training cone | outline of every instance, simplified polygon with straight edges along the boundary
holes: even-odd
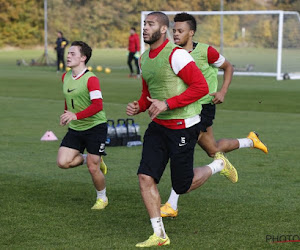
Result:
[[[52,131],[48,131],[41,137],[41,141],[54,141],[58,140],[58,139]]]

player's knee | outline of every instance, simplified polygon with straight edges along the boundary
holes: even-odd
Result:
[[[200,141],[198,141],[199,146],[204,150],[209,157],[213,158],[218,151],[218,146],[215,142],[215,144],[210,143],[212,144],[210,145],[209,146],[204,144]]]
[[[147,175],[143,174],[138,174],[138,178],[140,183],[145,184],[149,183],[153,178]]]
[[[212,158],[214,157],[217,151],[215,150],[213,151],[206,151],[207,155]]]
[[[213,146],[215,147],[205,148],[204,149],[206,153],[209,157],[213,158],[218,151],[219,151],[217,145]]]
[[[178,194],[181,195],[179,194],[183,194],[188,193],[186,192],[190,189],[188,188],[177,188],[173,187],[174,191]]]
[[[69,164],[65,161],[64,161],[61,159],[57,159],[57,166],[62,169],[65,169],[69,168]]]
[[[145,190],[149,190],[150,187],[154,184],[155,184],[155,183],[154,179],[150,176],[143,174],[138,174],[139,181],[140,187],[140,188],[142,191]]]
[[[187,192],[189,189],[191,185],[190,181],[188,185],[188,183],[176,184],[174,185],[173,183],[173,188],[176,193],[179,194],[183,194],[187,193]]]
[[[96,174],[100,171],[99,168],[99,166],[97,165],[88,165],[88,168],[89,172],[92,176]]]

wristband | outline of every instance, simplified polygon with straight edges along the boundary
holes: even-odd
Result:
[[[167,107],[167,110],[170,110],[170,108],[168,104],[167,100],[164,100],[165,103]]]

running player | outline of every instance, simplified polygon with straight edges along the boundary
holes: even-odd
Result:
[[[73,69],[62,75],[63,85],[63,91],[65,98],[65,111],[60,117],[60,123],[62,126],[69,125],[68,131],[62,141],[58,152],[57,161],[58,166],[63,169],[68,169],[82,165],[85,161],[82,154],[85,148],[87,151],[86,160],[87,166],[92,178],[93,183],[96,189],[97,195],[96,202],[92,208],[98,210],[104,209],[108,204],[108,199],[106,195],[105,175],[100,171],[101,157],[105,154],[105,144],[107,133],[107,122],[106,115],[103,109],[102,94],[100,87],[99,79],[93,73],[88,71],[86,65],[92,54],[92,49],[85,43],[81,41],[74,41],[69,49],[67,57],[67,66]],[[103,172],[106,172],[106,165],[102,163]]]
[[[199,100],[202,105],[201,118],[201,131],[198,139],[198,143],[206,152],[211,158],[218,152],[229,152],[236,149],[250,147],[258,148],[267,154],[269,149],[259,140],[258,135],[254,132],[250,132],[247,138],[237,139],[221,139],[216,141],[213,134],[213,121],[215,117],[216,105],[224,102],[225,96],[232,79],[233,71],[232,65],[216,50],[212,47],[206,44],[193,42],[193,37],[197,28],[196,19],[191,15],[185,12],[177,14],[174,18],[174,23],[173,36],[175,44],[179,45],[189,52],[202,72],[209,86],[209,94]],[[176,217],[178,213],[177,205],[179,196],[172,188],[168,202],[161,207],[161,217]],[[218,69],[224,70],[223,84],[220,90],[218,92],[218,81],[217,77]]]
[[[203,75],[188,52],[169,42],[166,38],[166,34],[169,24],[168,16],[161,12],[152,12],[146,16],[143,31],[143,40],[151,46],[141,57],[141,64],[143,87],[142,94],[139,100],[128,104],[126,113],[131,116],[147,110],[152,120],[145,133],[144,138],[142,157],[138,171],[138,175],[141,194],[146,208],[148,212],[154,233],[146,241],[138,243],[135,247],[145,247],[169,245],[170,240],[165,231],[162,219],[160,215],[160,197],[157,186],[170,158],[170,162],[172,186],[177,193],[182,194],[193,190],[201,186],[214,174],[220,172],[233,182],[237,181],[237,173],[235,169],[222,153],[216,153],[214,161],[206,166],[193,168],[193,160],[194,148],[200,132],[200,119],[199,114],[202,107],[196,102],[208,93],[208,86]]]

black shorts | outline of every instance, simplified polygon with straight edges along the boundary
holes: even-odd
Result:
[[[87,149],[87,152],[91,154],[98,155],[106,155],[105,150],[105,143],[107,135],[107,123],[102,123],[91,128],[83,131],[77,131],[69,128],[67,133],[63,139],[60,146],[62,146],[78,150],[82,153],[84,152],[84,149]]]
[[[200,124],[201,128],[199,129],[203,132],[207,132],[207,128],[213,125],[213,121],[215,118],[216,109],[216,105],[214,104],[202,104],[202,110],[200,115],[201,119]]]
[[[159,183],[161,177],[170,158],[171,177],[173,190],[178,194],[182,194],[187,192],[191,185],[194,175],[193,168],[194,150],[200,131],[200,123],[186,129],[172,130],[155,123],[156,122],[151,122],[146,131],[144,137],[142,157],[138,171],[138,174],[144,174],[152,177],[156,183]]]

